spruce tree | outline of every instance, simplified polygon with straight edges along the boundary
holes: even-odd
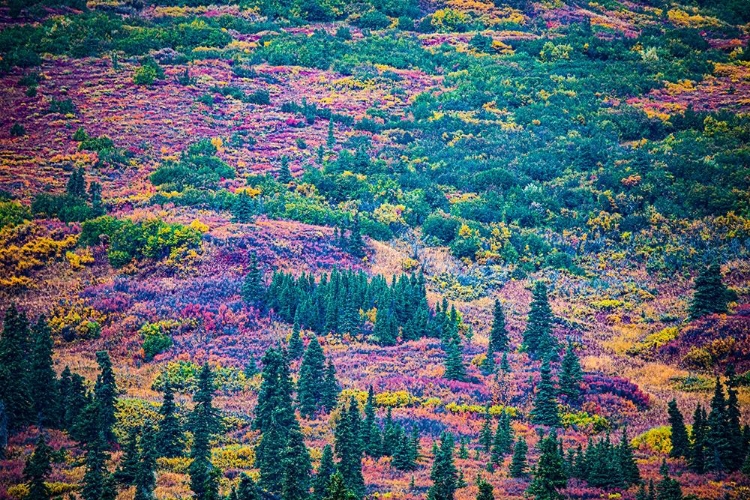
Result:
[[[527,491],[536,500],[561,500],[565,497],[558,491],[567,487],[567,479],[564,469],[564,462],[563,458],[560,454],[556,433],[553,429],[548,436],[542,439],[540,445],[540,457],[538,463],[533,472],[533,479]]]
[[[637,484],[641,482],[640,472],[634,457],[632,448],[629,441],[627,433],[627,428],[624,428],[622,433],[620,442],[616,452],[616,461],[615,466],[621,471],[626,486]]]
[[[320,462],[313,483],[313,497],[317,500],[322,500],[326,495],[329,483],[332,477],[336,472],[336,467],[333,458],[333,451],[331,445],[326,445],[323,450]]]
[[[527,476],[528,470],[527,456],[528,446],[525,439],[521,436],[516,442],[514,447],[512,459],[509,472],[511,477],[516,478],[522,478]]]
[[[449,343],[446,347],[445,372],[445,378],[449,380],[460,381],[465,381],[467,376],[465,367],[463,363],[462,354],[462,347],[460,341],[457,340]]]
[[[510,418],[507,412],[503,412],[499,419],[496,432],[493,440],[491,460],[493,464],[502,464],[505,455],[510,452],[513,440],[512,431],[510,424]]]
[[[66,187],[66,192],[69,196],[79,198],[86,198],[86,186],[85,175],[83,167],[74,170],[68,179]]]
[[[300,328],[299,321],[296,316],[298,315],[295,313],[295,320],[293,326],[292,333],[289,340],[288,347],[288,351],[290,359],[298,359],[302,356],[304,349],[304,345],[300,333]]]
[[[381,454],[381,444],[382,440],[379,429],[375,420],[375,403],[373,386],[369,385],[368,394],[364,410],[365,417],[363,423],[361,439],[363,444],[363,449],[366,454],[374,458],[378,458]]]
[[[26,314],[17,310],[15,304],[11,304],[6,311],[4,318],[2,335],[0,337],[0,399],[3,403],[9,432],[13,433],[33,420],[33,403],[28,380],[28,358],[30,351],[29,329]]]
[[[102,429],[100,429],[97,436],[90,441],[85,443],[86,452],[85,463],[85,470],[81,492],[84,500],[115,500],[117,492],[113,478],[106,468],[106,463],[109,457],[107,452],[108,444]]]
[[[262,273],[258,263],[256,253],[250,254],[250,262],[248,271],[243,282],[241,291],[243,299],[247,304],[258,309],[263,309],[265,305],[265,299],[266,291]]]
[[[714,395],[711,402],[711,410],[708,416],[708,430],[706,442],[708,446],[707,464],[710,469],[716,472],[721,472],[725,470],[728,464],[731,447],[729,439],[730,435],[728,427],[726,401],[723,386],[717,376],[715,387]]]
[[[111,361],[108,352],[104,351],[100,351],[96,353],[96,358],[100,371],[94,389],[94,398],[97,409],[97,423],[106,442],[112,444],[115,440],[115,436],[113,432],[113,428],[116,422],[115,409],[115,404],[118,393]]]
[[[690,458],[690,466],[692,470],[698,473],[704,473],[707,465],[707,441],[708,435],[707,418],[705,410],[698,404],[693,416],[692,436],[692,444]]]
[[[728,309],[728,304],[736,295],[723,284],[721,274],[720,267],[716,264],[712,264],[701,270],[695,281],[694,292],[689,311],[689,316],[691,320],[695,320],[712,313],[725,313]]]
[[[669,455],[674,458],[688,458],[690,455],[690,442],[682,414],[677,406],[676,400],[672,399],[668,404],[669,423],[671,430],[671,440],[672,448]]]
[[[278,423],[286,419],[285,412],[281,409],[275,409],[274,413],[262,434],[259,442],[256,448],[256,459],[255,464],[260,472],[260,486],[268,491],[272,493],[280,493],[282,489],[284,473],[284,469],[279,466],[283,463],[289,431],[289,426]]]
[[[327,140],[326,142],[326,146],[329,150],[333,149],[335,143],[334,126],[334,122],[332,118],[331,120],[329,120]]]
[[[325,379],[325,359],[324,354],[316,336],[313,336],[306,350],[302,361],[298,383],[298,400],[300,413],[303,417],[308,418],[312,417],[317,411],[321,409],[323,403],[322,398],[324,391]]]
[[[338,381],[336,377],[336,372],[335,367],[331,360],[328,360],[326,367],[323,388],[322,387],[321,403],[323,407],[328,413],[336,407],[341,389]]]
[[[309,500],[311,466],[309,453],[304,443],[303,436],[298,426],[294,426],[289,430],[286,449],[283,454],[281,466],[283,471],[281,492],[283,500]]]
[[[163,389],[163,400],[162,405],[159,410],[161,417],[159,424],[159,429],[155,441],[155,448],[158,457],[176,458],[182,455],[184,448],[184,439],[174,400],[174,393],[170,383],[167,379]]]
[[[527,320],[527,324],[523,336],[523,348],[533,357],[551,355],[556,346],[556,341],[553,336],[552,331],[553,315],[549,303],[546,285],[542,282],[537,282],[534,287],[531,308]]]
[[[365,250],[365,246],[361,234],[359,215],[355,215],[351,226],[348,244],[348,250],[351,255],[359,259],[363,258],[366,255]]]
[[[356,494],[351,491],[346,484],[343,475],[339,472],[335,472],[331,477],[326,489],[326,493],[322,500],[355,500],[358,498]]]
[[[281,160],[281,164],[278,175],[278,182],[285,184],[289,184],[293,179],[289,166],[289,160],[287,156],[282,156]]]
[[[415,457],[413,450],[413,445],[412,441],[404,436],[401,438],[397,444],[393,454],[392,465],[395,469],[403,471],[410,471],[416,469]]]
[[[455,491],[458,489],[458,472],[454,463],[453,456],[454,440],[452,434],[448,433],[444,433],[441,438],[440,445],[435,455],[430,475],[433,484],[428,491],[428,500],[454,500]]]
[[[219,412],[212,406],[214,388],[213,377],[209,365],[205,362],[198,377],[198,388],[193,398],[195,405],[190,418],[190,428],[193,434],[193,444],[191,450],[192,461],[189,468],[190,487],[196,497],[202,500],[213,500],[218,499],[218,485],[217,476],[210,458],[210,440],[212,435],[220,430]]]
[[[478,478],[477,484],[478,488],[478,493],[475,500],[494,500],[494,487],[488,482],[482,478]]]
[[[726,422],[729,444],[727,452],[726,466],[727,470],[732,472],[738,470],[742,467],[746,450],[746,445],[740,421],[741,416],[736,385],[736,379],[734,373],[734,369],[731,364],[727,372],[727,393]]]
[[[283,427],[287,427],[292,424],[294,417],[292,405],[292,383],[289,374],[288,360],[282,350],[269,348],[263,356],[262,382],[255,411],[255,418],[253,422],[253,428],[264,433],[270,426],[272,417],[280,421],[276,422]],[[280,412],[277,416],[276,410]]]
[[[578,357],[571,342],[569,342],[566,351],[561,363],[561,371],[559,379],[560,393],[565,396],[570,403],[576,404],[580,401],[581,395],[581,383],[583,379],[583,374]]]
[[[335,446],[334,450],[339,460],[338,469],[342,476],[347,487],[360,497],[364,494],[364,479],[362,473],[362,445],[360,440],[361,432],[361,421],[359,409],[356,401],[352,396],[347,409],[345,409],[335,430]]]
[[[52,470],[50,463],[52,450],[47,443],[43,431],[38,437],[35,448],[33,452],[26,462],[23,472],[24,481],[28,484],[28,491],[24,500],[49,500],[51,497],[51,493],[45,482],[45,480]]]
[[[482,428],[480,432],[479,440],[482,447],[485,453],[490,453],[492,445],[493,440],[492,425],[492,417],[489,410],[489,404],[486,408],[484,422]]]
[[[483,374],[488,375],[492,374],[495,370],[495,355],[494,348],[492,343],[489,343],[486,355],[480,367]]]
[[[662,479],[656,486],[656,500],[683,500],[682,491],[679,482],[671,478],[668,473],[668,469],[665,462],[662,466]]]
[[[37,422],[46,426],[57,426],[59,422],[59,394],[57,386],[57,377],[53,368],[52,354],[53,344],[51,330],[45,318],[40,316],[33,330],[32,349],[30,363],[29,389],[32,396],[32,401]]]
[[[151,500],[155,499],[154,490],[156,486],[156,463],[157,455],[155,446],[156,436],[156,430],[151,422],[146,422],[143,427],[140,443],[140,450],[138,467],[135,478],[135,500]]]
[[[134,484],[139,467],[140,459],[138,447],[138,429],[132,426],[128,431],[122,447],[123,453],[119,466],[115,472],[114,477],[118,483],[125,486],[129,486]]]
[[[242,473],[237,488],[233,490],[229,500],[261,500],[261,494],[256,484],[251,477],[244,473]]]
[[[499,300],[496,299],[494,303],[493,314],[493,321],[490,333],[489,345],[493,352],[504,352],[508,350],[509,342],[509,336],[506,327],[506,323],[502,305]]]
[[[560,426],[560,420],[554,384],[552,380],[551,369],[549,359],[545,357],[542,363],[540,371],[540,381],[537,385],[537,391],[535,396],[534,405],[531,415],[533,423],[547,426],[556,427]]]

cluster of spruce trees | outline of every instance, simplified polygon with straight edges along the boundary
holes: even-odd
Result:
[[[312,338],[301,362],[295,406],[294,385],[290,372],[288,354],[284,349],[270,348],[263,357],[262,381],[253,426],[261,435],[256,451],[256,465],[260,472],[259,487],[272,494],[280,494],[283,498],[292,500],[312,498],[322,499],[336,492],[361,498],[365,491],[362,469],[362,457],[366,454],[373,457],[391,456],[393,467],[402,470],[414,470],[419,454],[419,436],[414,426],[409,437],[401,424],[394,423],[389,410],[381,428],[376,419],[376,410],[373,391],[369,391],[363,417],[358,404],[353,398],[343,406],[334,432],[335,445],[324,448],[318,471],[313,474],[308,451],[304,443],[295,411],[299,409],[301,415],[309,417],[323,411],[330,411],[337,403],[339,392],[334,371],[327,369],[323,375],[324,357],[317,339]],[[311,372],[318,372],[319,389],[312,389]],[[292,335],[290,349],[296,336]]]
[[[427,302],[425,282],[423,273],[393,277],[390,283],[382,274],[370,278],[363,272],[333,270],[330,274],[324,273],[317,279],[311,274],[302,273],[298,278],[290,273],[274,272],[270,284],[266,286],[256,258],[252,256],[249,270],[243,283],[242,296],[247,303],[259,309],[271,309],[283,320],[319,334],[347,334],[366,337],[382,345],[394,345],[399,338],[406,341],[425,337],[452,338],[458,334],[458,313],[445,302],[433,311]],[[365,313],[374,309],[376,313],[372,323],[365,320]]]
[[[575,450],[569,450],[566,459],[567,472],[570,477],[586,481],[589,485],[606,489],[624,489],[641,482],[640,472],[634,459],[633,452],[628,440],[627,431],[623,430],[620,441],[617,445],[611,442],[609,434],[596,442],[589,442],[585,450],[580,446]]]
[[[699,403],[694,411],[692,430],[688,433],[681,413],[675,400],[670,401],[668,408],[672,448],[669,456],[687,459],[691,469],[698,473],[711,472],[721,473],[742,470],[745,474],[750,475],[750,426],[746,425],[742,427],[740,421],[740,411],[736,386],[736,378],[730,367],[727,379],[726,396],[722,382],[717,378],[713,395],[708,413]]]

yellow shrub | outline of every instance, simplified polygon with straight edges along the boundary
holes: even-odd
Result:
[[[168,458],[164,457],[157,458],[157,467],[159,471],[181,474],[186,474],[192,461],[192,459],[185,457]]]
[[[632,439],[630,444],[637,449],[646,452],[652,452],[668,454],[671,450],[672,446],[671,441],[671,429],[667,426],[660,426],[648,430]]]
[[[248,469],[253,468],[255,457],[254,449],[252,446],[236,444],[212,450],[211,457],[213,466],[223,470],[230,469]]]

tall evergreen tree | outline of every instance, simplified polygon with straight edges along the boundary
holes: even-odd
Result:
[[[727,452],[726,467],[728,471],[737,471],[742,467],[746,450],[746,445],[740,421],[741,416],[736,385],[736,380],[733,366],[730,365],[727,374],[727,393],[726,422],[729,444]]]
[[[670,452],[670,456],[676,458],[688,458],[690,455],[690,442],[682,414],[677,406],[676,400],[672,399],[668,404],[668,408],[669,422],[671,430],[671,440],[672,448]]]
[[[513,439],[512,429],[510,425],[510,418],[507,412],[503,412],[499,419],[496,432],[493,440],[491,460],[493,464],[498,464],[502,463],[505,455],[511,451]]]
[[[203,500],[218,500],[218,487],[217,474],[210,459],[210,440],[212,435],[220,430],[220,423],[218,411],[212,406],[214,388],[213,381],[213,375],[208,364],[204,363],[198,378],[198,388],[193,398],[195,405],[190,418],[190,428],[193,434],[193,442],[191,450],[192,461],[189,468],[190,487],[196,498]]]
[[[364,413],[365,417],[363,422],[361,438],[364,452],[368,455],[375,458],[380,457],[382,440],[375,418],[375,403],[373,387],[370,385],[368,389],[368,395],[365,406]]]
[[[97,408],[97,422],[104,438],[106,443],[113,443],[115,439],[113,428],[116,422],[115,409],[115,404],[118,393],[118,389],[116,383],[111,361],[108,352],[104,351],[100,351],[96,353],[96,358],[100,371],[94,389],[94,397]]]
[[[289,184],[293,179],[289,166],[289,160],[287,156],[282,156],[281,161],[281,165],[279,171],[278,178],[278,182],[285,184]]]
[[[147,422],[143,425],[140,446],[140,450],[138,467],[135,478],[135,500],[151,500],[155,499],[154,492],[156,485],[156,462],[157,456],[155,444],[156,438],[156,430],[151,422]]]
[[[616,451],[616,458],[617,466],[622,472],[623,479],[626,485],[628,486],[637,484],[641,482],[640,472],[634,457],[632,448],[629,441],[627,433],[627,428],[624,428],[619,445]]]
[[[705,472],[707,465],[707,449],[708,427],[706,412],[699,403],[693,415],[692,438],[692,445],[690,459],[690,466],[692,470],[698,473]]]
[[[33,330],[32,349],[30,363],[29,389],[32,396],[32,401],[37,422],[47,426],[57,426],[59,422],[59,394],[57,386],[57,377],[53,368],[52,354],[53,348],[53,342],[50,328],[45,318],[40,316]]]
[[[261,269],[259,267],[256,254],[252,253],[250,256],[250,263],[248,271],[243,282],[241,291],[243,299],[246,303],[258,309],[264,309],[266,290]]]
[[[335,430],[335,452],[339,460],[338,469],[342,476],[345,485],[360,498],[364,493],[364,479],[362,473],[362,446],[360,438],[361,434],[361,423],[360,412],[356,401],[352,396],[347,409],[345,409]]]
[[[128,431],[122,447],[123,454],[114,476],[117,482],[122,485],[129,486],[134,484],[140,463],[140,459],[138,445],[138,437],[139,429],[135,427],[131,427]]]
[[[270,421],[263,432],[256,448],[256,459],[255,463],[260,472],[260,486],[272,493],[280,493],[283,485],[284,469],[280,466],[284,461],[289,432],[289,425],[284,426],[279,423],[286,418],[282,409],[275,409]],[[292,425],[298,425],[295,420]]]
[[[496,299],[494,303],[493,314],[493,322],[490,332],[489,345],[493,352],[504,352],[508,350],[509,342],[509,336],[506,327],[506,323],[502,305],[499,300]]]
[[[85,463],[85,470],[81,492],[84,500],[115,500],[117,492],[113,476],[108,471],[106,465],[109,456],[107,451],[108,445],[103,429],[100,429],[97,436],[90,441],[85,443],[86,452]]]
[[[290,359],[299,359],[302,355],[304,351],[304,345],[301,337],[299,321],[295,313],[295,320],[293,326],[292,333],[289,340],[288,347],[288,351]],[[299,309],[296,311],[299,312]]]
[[[174,458],[182,455],[184,448],[184,439],[174,399],[174,393],[168,379],[163,388],[163,400],[162,405],[159,410],[161,417],[159,424],[159,429],[155,441],[155,445],[157,456],[161,457]]]
[[[304,443],[303,436],[298,426],[294,426],[289,431],[286,450],[284,452],[281,465],[283,470],[281,491],[283,500],[308,500],[310,493],[310,481],[311,465],[309,453]]]
[[[665,462],[662,467],[662,479],[656,486],[656,500],[683,500],[682,491],[679,482],[669,476]]]
[[[251,477],[244,473],[241,474],[239,483],[236,489],[233,489],[232,493],[230,496],[229,500],[261,500],[261,494],[256,484]]]
[[[553,314],[550,307],[548,298],[546,285],[542,282],[537,282],[534,287],[532,297],[533,297],[525,331],[523,337],[523,348],[533,357],[550,355],[556,347],[556,341],[553,336],[552,332]]]
[[[305,352],[301,365],[298,383],[298,395],[299,409],[302,416],[308,418],[312,417],[323,405],[323,398],[325,382],[325,359],[324,354],[316,336],[313,335]]]
[[[516,442],[514,447],[512,459],[509,472],[511,477],[518,478],[522,478],[527,476],[528,470],[527,456],[528,446],[525,439],[521,436]]]
[[[336,467],[333,458],[333,451],[330,445],[326,445],[323,450],[320,462],[313,483],[313,497],[317,500],[322,500],[326,495],[331,478],[336,472]]]
[[[489,410],[489,404],[486,408],[484,422],[482,428],[480,432],[479,440],[482,447],[485,453],[490,453],[492,445],[493,440],[492,425],[492,417]]]
[[[351,491],[346,484],[343,475],[339,472],[335,472],[331,477],[328,485],[327,486],[326,493],[322,500],[355,500],[358,498],[356,494]]]
[[[86,188],[85,173],[83,167],[74,170],[68,179],[66,187],[66,193],[70,196],[78,198],[86,198]]]
[[[17,310],[15,304],[11,304],[6,311],[4,318],[2,335],[0,337],[0,400],[4,405],[5,414],[7,419],[7,428],[11,433],[31,422],[33,418],[33,406],[28,379],[28,356],[30,352],[29,329],[26,314]]]
[[[540,457],[538,463],[533,472],[533,479],[527,491],[536,500],[561,500],[565,497],[558,491],[567,487],[567,477],[564,470],[564,460],[560,453],[556,433],[553,429],[548,436],[542,439],[540,443]]]
[[[357,258],[362,258],[366,255],[365,250],[365,246],[361,234],[359,215],[355,215],[351,226],[348,246],[348,250],[351,255]]]
[[[465,367],[463,363],[462,354],[462,347],[459,340],[456,340],[448,343],[446,347],[445,372],[445,379],[457,381],[465,381],[467,376]]]
[[[716,264],[712,264],[701,270],[695,281],[694,292],[689,311],[689,316],[691,320],[698,319],[706,315],[714,313],[723,313],[727,312],[728,302],[734,299],[735,294],[723,284],[721,274],[720,267]]]
[[[264,433],[270,426],[272,417],[277,420],[279,425],[286,428],[294,422],[294,412],[292,406],[292,383],[289,373],[288,359],[281,349],[269,348],[263,356],[263,363],[262,380],[253,423],[253,428]]]
[[[475,500],[494,500],[494,487],[488,482],[482,478],[478,478],[477,484],[478,488],[478,493]]]
[[[568,342],[567,348],[561,364],[561,371],[559,379],[560,393],[565,396],[570,403],[576,404],[580,401],[581,395],[581,385],[583,378],[583,374],[578,357],[571,342]]]
[[[430,475],[433,484],[428,492],[428,500],[453,500],[455,493],[458,488],[458,472],[454,463],[453,455],[454,441],[452,434],[448,433],[444,433],[441,438],[441,442],[434,459]]]
[[[731,451],[730,436],[727,419],[727,406],[723,386],[717,376],[715,387],[714,395],[711,402],[711,410],[708,416],[708,430],[706,442],[708,446],[707,464],[710,469],[717,472],[721,472],[725,470],[729,461],[729,455]]]
[[[494,348],[492,342],[488,346],[487,352],[485,358],[482,362],[480,367],[483,374],[488,375],[494,373],[495,369],[495,353]]]
[[[52,494],[44,481],[52,471],[50,463],[52,450],[47,443],[43,431],[38,438],[36,444],[34,451],[26,462],[23,472],[24,480],[28,485],[28,492],[24,498],[27,500],[49,500]]]
[[[336,372],[335,367],[331,360],[328,360],[326,367],[321,399],[322,407],[327,411],[333,410],[336,406],[341,389],[338,381],[336,377]]]
[[[540,381],[537,386],[537,391],[535,396],[534,405],[531,415],[533,423],[555,427],[560,426],[560,419],[558,409],[558,404],[554,384],[552,380],[551,369],[549,359],[545,357],[542,363],[540,371]]]

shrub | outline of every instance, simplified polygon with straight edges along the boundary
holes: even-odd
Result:
[[[355,25],[361,28],[368,29],[383,29],[389,27],[391,23],[390,18],[386,15],[379,11],[372,10],[365,13],[360,17],[354,21]]]
[[[77,113],[77,109],[73,103],[71,99],[58,100],[53,98],[49,104],[48,113],[55,113],[65,115],[73,115]]]
[[[153,58],[149,57],[143,60],[140,67],[135,70],[133,80],[136,85],[151,86],[158,79],[164,79],[164,71]]]
[[[10,133],[11,137],[21,137],[26,135],[26,130],[22,125],[18,123],[14,123],[11,127],[10,129]]]

